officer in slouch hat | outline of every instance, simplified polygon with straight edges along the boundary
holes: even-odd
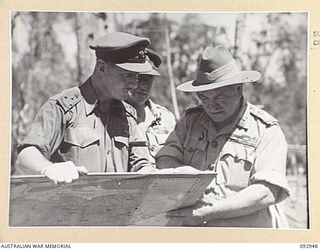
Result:
[[[263,227],[280,228],[287,227],[287,220],[278,204],[289,196],[289,189],[285,174],[286,166],[287,143],[277,120],[265,111],[247,102],[243,94],[242,84],[259,81],[260,73],[256,71],[241,71],[229,51],[223,46],[207,47],[202,53],[195,80],[189,81],[178,86],[178,90],[186,92],[196,92],[203,105],[186,110],[185,116],[179,121],[163,147],[156,156],[157,167],[161,169],[170,168],[181,168],[185,170],[192,167],[202,171],[213,171],[218,172],[216,178],[207,189],[198,203],[191,207],[177,210],[168,213],[168,218],[177,221],[182,225],[220,227]]]

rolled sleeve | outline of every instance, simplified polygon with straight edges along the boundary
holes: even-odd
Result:
[[[148,158],[149,152],[147,147],[143,146],[142,147],[138,146],[139,147],[135,146],[134,147],[130,147],[129,161],[128,163],[129,167],[129,171],[134,172],[135,172],[145,167],[152,167],[151,163]],[[134,142],[135,141],[144,141],[144,138],[138,129],[135,129],[135,131],[132,137]]]
[[[130,145],[129,153],[128,170],[131,172],[135,172],[145,167],[152,167],[151,163],[148,158],[149,154],[148,148],[145,146],[135,146],[131,147]],[[129,145],[133,142],[141,142],[141,141],[145,142],[146,140],[144,133],[144,131],[140,129],[137,125],[136,121],[131,118],[128,120],[130,129],[129,141]]]
[[[250,183],[262,182],[260,181],[266,182],[281,188],[277,198],[277,202],[282,201],[290,195],[290,191],[288,183],[286,177],[286,167],[287,147],[287,143],[283,133],[278,125],[273,125],[273,126],[266,128],[265,134],[264,134],[262,139],[256,150],[255,172],[250,179]]]
[[[66,122],[63,110],[57,105],[55,100],[49,100],[42,106],[34,120],[31,124],[30,129],[27,135],[18,146],[18,152],[25,148],[29,146],[35,146],[48,160],[53,153],[57,150],[60,145],[62,141],[66,126]]]
[[[179,121],[177,122],[173,131],[171,132],[164,145],[155,156],[156,160],[163,156],[171,157],[176,159],[181,162],[183,162],[183,158],[184,158],[183,153],[184,149],[183,146],[185,139],[187,130],[186,125],[186,118],[184,117]]]

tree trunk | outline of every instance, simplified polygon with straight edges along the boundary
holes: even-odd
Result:
[[[177,101],[176,92],[176,87],[175,85],[173,73],[171,59],[171,52],[170,37],[169,24],[165,15],[164,20],[165,18],[165,36],[167,56],[167,64],[169,76],[170,83],[170,87],[172,99],[173,107],[175,116],[178,121],[180,119],[180,115]]]
[[[78,83],[81,83],[83,79],[82,78],[82,73],[81,56],[81,45],[80,28],[79,19],[78,15],[81,15],[81,13],[75,13],[74,28],[76,37],[77,45],[76,63],[77,65],[77,74],[76,79]]]

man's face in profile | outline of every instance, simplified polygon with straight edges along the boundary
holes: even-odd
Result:
[[[138,86],[138,73],[136,72],[126,70],[110,63],[107,63],[100,61],[98,66],[99,70],[99,78],[100,76],[99,84],[96,84],[96,89],[101,97],[102,101],[106,98],[112,98],[118,100],[124,100],[128,98],[133,90]]]
[[[239,108],[241,104],[242,92],[240,85],[232,85],[228,86],[219,88],[211,90],[199,92],[197,94],[201,101],[206,112],[211,119],[215,122],[223,122],[231,118]]]
[[[137,88],[132,91],[132,95],[130,98],[132,103],[133,101],[135,104],[142,105],[149,99],[153,83],[155,77],[152,75],[145,75],[141,74],[138,78],[139,79],[139,83]]]

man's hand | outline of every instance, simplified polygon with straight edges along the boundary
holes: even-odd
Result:
[[[44,168],[41,172],[43,174],[47,177],[55,183],[53,184],[62,183],[70,183],[74,180],[75,180],[79,178],[79,173],[82,174],[87,174],[87,169],[84,167],[79,167],[75,166],[73,162],[69,161],[65,162],[51,164]]]
[[[16,166],[19,170],[21,174],[42,174],[46,176],[56,184],[60,182],[70,183],[74,180],[79,178],[79,173],[87,174],[87,169],[84,167],[79,167],[75,166],[73,162],[70,161],[58,163],[53,163],[46,159],[42,153],[34,146],[30,146],[23,149],[18,155],[17,159]]]
[[[145,167],[144,167],[137,171],[137,173],[142,174],[148,174],[157,173],[159,170],[151,166],[147,166]]]
[[[196,174],[203,173],[203,171],[201,171],[191,166],[186,166],[188,165],[174,168],[156,169],[158,168],[148,167],[143,168],[137,172],[141,173],[155,173],[172,174]]]
[[[186,166],[182,166],[175,168],[168,169],[164,169],[161,171],[165,171],[167,170],[171,172],[171,173],[184,174],[196,174],[203,173],[203,171],[201,171],[191,166],[185,165]]]
[[[200,200],[194,205],[189,207],[183,208],[178,209],[167,212],[167,217],[169,220],[169,225],[171,220],[173,225],[179,223],[177,224],[184,226],[199,226],[203,225],[206,221],[205,220],[205,216],[210,212],[210,208],[213,204],[202,202],[204,201]]]
[[[202,173],[204,172],[190,166],[180,166],[182,167],[173,168],[159,169],[152,167],[145,167],[136,172],[138,173],[147,174],[151,173],[164,174],[197,174]]]

